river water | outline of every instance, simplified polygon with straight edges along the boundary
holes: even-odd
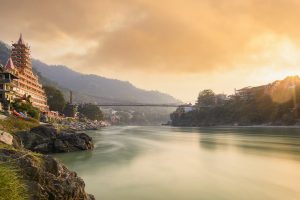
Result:
[[[108,127],[98,131],[94,131],[87,133],[94,138],[95,147],[93,151],[78,152],[54,155],[83,178],[86,184],[86,190],[100,200],[212,200],[216,199],[233,200],[237,199],[247,200],[260,199],[300,200],[300,129],[292,128],[196,128],[150,127],[127,126],[129,127]]]

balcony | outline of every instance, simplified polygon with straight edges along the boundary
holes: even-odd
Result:
[[[13,81],[10,79],[0,79],[0,84],[11,83]]]

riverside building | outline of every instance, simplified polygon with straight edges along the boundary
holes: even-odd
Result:
[[[29,99],[33,106],[37,108],[42,112],[49,112],[49,108],[47,104],[47,98],[45,92],[42,87],[42,86],[39,82],[38,76],[33,73],[30,55],[30,50],[29,45],[24,43],[23,39],[21,34],[18,41],[12,44],[12,51],[11,55],[4,68],[5,71],[9,72],[17,77],[17,79],[13,80],[13,86],[14,94],[16,99]]]
[[[1,110],[2,108],[5,110],[10,110],[10,106],[11,102],[13,102],[15,98],[14,85],[14,80],[18,78],[13,74],[4,70],[2,66],[0,68],[0,96]],[[6,65],[9,65],[9,63],[12,63],[11,59],[10,59],[8,64]]]

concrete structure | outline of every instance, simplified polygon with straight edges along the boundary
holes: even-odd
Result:
[[[77,116],[78,106],[73,104],[73,92],[71,91],[70,90],[69,103],[66,104],[64,111],[64,115],[67,117],[75,118]]]

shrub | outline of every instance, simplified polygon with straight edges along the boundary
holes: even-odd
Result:
[[[31,103],[27,101],[16,100],[12,105],[12,106],[17,112],[21,112],[26,113],[31,117],[35,119],[39,119],[40,115],[40,111],[37,108],[33,107]]]

